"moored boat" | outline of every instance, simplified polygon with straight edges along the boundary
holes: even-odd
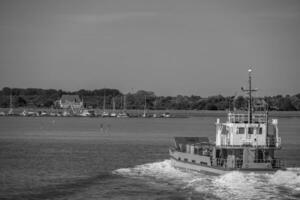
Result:
[[[127,113],[126,102],[126,95],[124,95],[123,102],[123,108],[122,112],[118,113],[117,116],[119,118],[125,118],[129,117],[129,114]]]
[[[83,109],[81,113],[79,113],[79,116],[86,117],[92,116],[91,115],[91,114],[88,110],[84,109],[84,111]]]
[[[106,101],[105,90],[104,90],[103,105],[103,110],[101,116],[104,117],[109,117],[110,115],[106,110]]]
[[[129,117],[128,113],[123,111],[123,112],[117,114],[117,117],[120,118],[125,118]]]
[[[215,143],[211,143],[207,137],[175,137],[175,147],[170,148],[169,152],[172,165],[177,168],[188,170],[218,174],[223,174],[230,171],[261,172],[273,172],[284,168],[283,163],[280,159],[276,158],[275,151],[281,149],[281,138],[279,137],[278,124],[278,120],[276,119],[269,120],[267,108],[259,112],[254,112],[252,93],[254,91],[251,87],[251,69],[249,69],[249,89],[241,89],[248,94],[248,111],[247,113],[239,111],[230,111],[227,117],[227,121],[222,123],[219,118],[217,119],[216,126],[216,139]]]

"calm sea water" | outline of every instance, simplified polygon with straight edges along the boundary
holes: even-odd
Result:
[[[196,118],[178,119],[113,119],[91,118],[40,118],[0,117],[0,199],[119,199],[236,199],[300,199],[300,118],[291,118],[279,117],[279,125],[284,149],[277,155],[284,158],[289,168],[287,171],[279,171],[272,175],[264,174],[232,172],[222,176],[212,176],[199,173],[183,172],[172,168],[168,156],[168,148],[172,143],[172,136],[206,136],[213,140],[215,139],[215,116],[205,116]]]

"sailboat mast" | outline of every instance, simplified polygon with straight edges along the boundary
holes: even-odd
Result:
[[[144,102],[144,113],[146,110],[146,97],[145,95]]]
[[[113,112],[115,112],[115,100],[113,96],[112,100],[113,106]]]
[[[10,108],[11,110],[13,106],[12,101],[12,89],[10,92]]]
[[[123,105],[123,110],[126,111],[126,95],[124,95],[123,100],[124,100]]]
[[[104,94],[103,107],[103,111],[105,112],[106,96],[105,91],[104,89]]]

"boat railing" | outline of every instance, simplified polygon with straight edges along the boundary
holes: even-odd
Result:
[[[231,123],[248,123],[248,114],[243,114],[229,113],[228,116],[228,122]],[[252,119],[252,123],[266,123],[267,121],[267,115],[265,114],[253,114]]]
[[[283,160],[279,159],[273,159],[271,163],[272,163],[273,168],[280,169],[281,168],[282,170],[285,166],[285,164]]]
[[[230,167],[231,168],[242,168],[243,163],[243,159],[234,159],[232,164],[231,162],[231,166],[227,165],[229,164],[227,159],[221,158],[216,158],[214,161],[216,166],[218,167],[222,167],[226,168]]]
[[[175,147],[169,147],[169,149],[172,153],[176,151],[176,150],[180,150],[175,148]]]
[[[254,163],[271,163],[272,167],[273,168],[277,169],[282,168],[284,167],[284,163],[283,160],[282,160],[278,158],[275,158],[271,159],[260,159],[254,160]]]
[[[270,163],[273,169],[280,169],[284,168],[284,164],[283,160],[276,158],[272,159],[259,159],[252,161],[255,163]],[[227,159],[221,158],[215,158],[217,159],[213,159],[214,164],[219,167],[229,168],[228,167]],[[232,166],[230,167],[237,168],[242,168],[243,164],[243,159],[234,159],[233,162],[234,162]]]
[[[223,167],[226,168],[227,164],[227,159],[221,158],[215,158],[217,159],[213,159],[213,163],[217,166],[219,167]]]
[[[253,124],[254,123],[266,123],[268,118],[267,119],[267,115],[265,114],[254,114],[252,117]]]
[[[281,146],[281,139],[280,137],[276,138],[275,136],[268,136],[266,139],[266,145],[270,147],[276,147],[280,148]]]
[[[275,147],[276,143],[275,137],[269,136],[266,138],[266,142],[267,146],[270,146],[273,147],[271,146]]]
[[[255,148],[280,148],[280,146],[276,146],[275,143],[269,142],[271,143],[266,142],[268,143],[264,145],[259,145],[252,143],[246,143],[239,145],[226,145],[224,144],[215,146],[218,148],[224,148],[228,149],[233,148],[233,149],[240,148],[248,147],[252,148],[250,147]]]

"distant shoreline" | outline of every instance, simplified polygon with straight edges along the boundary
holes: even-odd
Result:
[[[173,116],[178,117],[193,117],[218,116],[222,116],[226,117],[228,111],[224,110],[147,110],[148,115],[149,114],[155,114],[160,115],[164,113],[169,113]],[[270,111],[269,113],[270,117],[300,117],[300,111]],[[24,110],[28,111],[37,112],[41,111],[40,112],[44,111],[49,112],[53,111],[54,112],[61,112],[64,110],[62,109],[38,108],[29,108],[23,107],[25,108],[15,108],[13,109],[15,114],[17,115],[23,112]],[[139,115],[140,115],[145,111],[143,110],[135,109],[137,110],[127,110],[127,113],[134,116]],[[8,113],[9,109],[10,108],[0,108],[0,112]],[[89,110],[93,110],[97,113],[102,113],[103,109],[91,109]],[[106,112],[111,112],[112,110],[107,109]],[[120,112],[123,110],[116,110],[116,112]]]
[[[17,88],[11,88],[5,87],[0,92],[0,107],[5,108],[13,107],[18,108],[26,107],[35,108],[62,108],[66,107],[61,104],[67,101],[80,104],[82,108],[94,108],[94,109],[106,107],[106,109],[114,107],[118,109],[124,108],[131,109],[142,109],[146,108],[152,110],[200,110],[212,110],[216,111],[236,108],[237,109],[248,109],[248,99],[242,95],[227,96],[217,95],[206,97],[202,97],[198,95],[182,96],[184,95],[170,96],[156,96],[154,92],[141,90],[134,93],[123,94],[117,89],[113,89],[105,88],[93,90],[81,90],[72,92],[62,91],[62,90],[29,88],[25,89]],[[252,104],[258,108],[262,108],[267,106],[269,110],[276,111],[300,111],[300,92],[299,94],[282,96],[282,95],[260,97],[256,97],[254,103]]]

